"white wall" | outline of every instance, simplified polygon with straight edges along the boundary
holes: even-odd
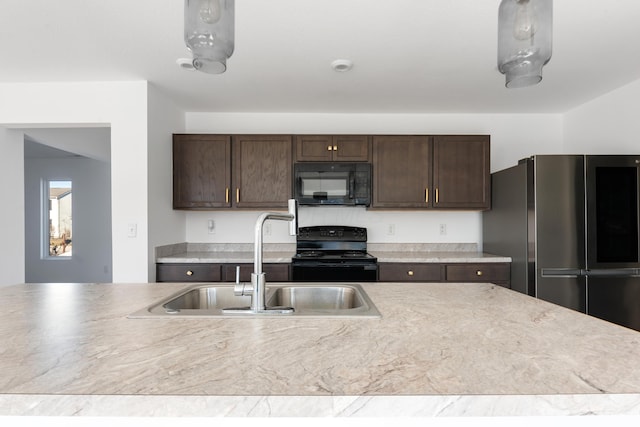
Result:
[[[535,153],[561,153],[563,137],[562,116],[557,114],[522,115],[510,114],[296,114],[186,113],[186,133],[272,133],[311,134],[315,133],[350,134],[491,134],[491,154],[492,172],[516,164],[519,159]],[[300,211],[301,225],[333,224],[342,225],[360,225],[369,228],[369,242],[410,242],[477,243],[481,248],[481,214],[477,212],[368,211],[362,208],[304,207]],[[259,212],[235,212],[211,211],[207,212],[187,212],[186,217],[186,240],[190,242],[253,242],[253,223]],[[287,233],[286,223],[272,222],[272,234],[265,237],[265,242],[295,242]],[[216,223],[216,234],[207,234],[207,219],[213,219]],[[447,235],[442,237],[439,233],[439,224],[447,224]],[[395,234],[387,234],[388,225],[395,225]]]
[[[111,135],[111,131],[109,127],[87,127],[79,128],[31,128],[24,131],[29,137],[39,143],[47,145],[58,149],[105,162],[110,162],[111,158],[110,145]]]
[[[152,85],[149,85],[148,96],[148,206],[149,218],[148,227],[149,245],[148,260],[155,261],[154,247],[185,241],[186,228],[184,211],[172,210],[172,133],[184,133],[184,113],[177,108],[161,91]],[[151,261],[148,272],[149,281],[155,281],[155,264]]]
[[[569,152],[592,154],[640,154],[640,79],[573,109],[565,114],[565,149]]]
[[[111,166],[113,253],[113,282],[147,282],[149,268],[147,182],[147,83],[143,81],[131,82],[49,83],[28,84],[24,83],[0,84],[0,126],[25,128],[40,125],[47,127],[111,126]],[[23,227],[24,220],[23,181],[23,152],[21,135],[19,148],[13,131],[1,130],[0,135],[0,152],[5,166],[0,173],[4,180],[13,184],[10,192],[16,192],[15,197],[10,197],[3,213],[15,227],[10,233],[14,240],[14,246],[11,251],[3,252],[3,266],[1,283],[18,283],[24,281],[24,230],[16,231]],[[133,238],[127,236],[128,224],[137,224],[137,237]],[[6,273],[9,268],[23,270],[19,273]]]
[[[0,210],[0,224],[4,225],[2,232],[4,244],[0,261],[0,286],[24,282],[25,277],[24,206],[24,134],[18,130],[7,129],[0,127],[0,152],[3,162],[0,172],[0,182],[4,183],[2,208]]]
[[[30,283],[55,282],[97,283],[110,283],[112,278],[111,205],[110,178],[110,166],[107,162],[81,157],[74,158],[26,158],[25,163],[25,217],[24,222],[26,227],[25,240],[25,282]],[[41,190],[43,181],[68,179],[72,181],[73,248],[71,257],[41,258],[42,243],[41,232],[43,195]]]

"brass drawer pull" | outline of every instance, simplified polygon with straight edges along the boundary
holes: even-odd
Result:
[[[429,189],[427,188],[425,188],[425,203],[428,203],[429,199]]]
[[[408,276],[414,276],[414,271],[410,270],[407,272]]]
[[[332,146],[330,145],[327,147],[328,151],[332,151]]]
[[[240,190],[238,187],[236,190],[236,203],[239,203],[240,201]]]
[[[477,270],[476,273],[477,276],[482,276],[483,274],[484,273],[480,270]]]
[[[187,270],[186,273],[187,276],[192,276],[194,274],[193,271],[189,270]]]
[[[225,193],[225,203],[229,203],[229,189],[227,186]]]
[[[437,187],[435,190],[435,203],[438,204],[439,202],[439,190]]]
[[[338,151],[338,146],[336,145],[333,146],[333,151]]]

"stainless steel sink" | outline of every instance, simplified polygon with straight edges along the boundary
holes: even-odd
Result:
[[[294,307],[295,311],[316,310],[344,310],[357,309],[367,305],[361,296],[361,292],[352,286],[286,286],[274,289],[267,301],[269,306],[287,306]]]
[[[268,307],[279,306],[294,307],[294,312],[290,314],[281,314],[265,315],[269,317],[307,316],[330,317],[358,317],[379,318],[381,315],[362,287],[357,284],[299,284],[268,284],[266,291],[266,302]],[[190,286],[166,298],[128,316],[130,318],[169,317],[181,318],[190,317],[258,317],[254,314],[228,314],[221,311],[226,308],[250,306],[251,296],[235,296],[233,284],[200,284]]]

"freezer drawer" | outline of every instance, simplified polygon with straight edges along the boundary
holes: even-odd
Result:
[[[589,296],[587,313],[593,316],[636,330],[640,331],[640,277],[590,277],[588,279],[588,292]]]
[[[554,277],[538,275],[536,286],[536,294],[537,298],[569,308],[584,313],[586,312],[587,299],[586,276],[573,276],[567,275],[566,277],[560,276]]]

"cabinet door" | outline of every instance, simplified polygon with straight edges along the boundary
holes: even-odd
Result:
[[[428,208],[430,201],[431,153],[431,144],[428,136],[374,136],[372,141],[373,157],[373,193],[372,208]]]
[[[320,162],[327,161],[362,162],[370,161],[370,137],[366,135],[343,135],[339,136],[323,135],[299,135],[295,137],[295,147],[296,151],[295,156],[297,162],[302,162],[309,161]]]
[[[363,135],[342,135],[342,136],[333,136],[333,161],[349,161],[353,162],[364,161],[370,161],[370,137]]]
[[[231,137],[227,135],[197,135],[175,134],[173,138],[173,209],[188,209],[230,207],[231,162]]]
[[[421,282],[438,282],[442,280],[441,265],[436,263],[380,263],[378,266],[378,281],[401,282],[410,282],[414,281]]]
[[[490,141],[489,136],[435,136],[433,146],[434,197],[433,204],[434,208],[461,209],[489,209],[490,205]]]
[[[239,208],[287,208],[287,200],[292,198],[292,140],[290,135],[241,135],[233,137],[233,159],[234,205]]]
[[[179,263],[173,264],[162,264],[156,264],[156,282],[217,282],[221,280],[221,264],[216,264],[201,263],[193,264],[183,264]]]
[[[462,263],[460,264],[452,264],[446,265],[446,281],[451,282],[489,282],[508,286],[510,279],[510,263]]]
[[[296,155],[296,161],[299,162],[310,161],[314,162],[331,161],[333,152],[333,138],[329,135],[299,135],[295,137]]]

